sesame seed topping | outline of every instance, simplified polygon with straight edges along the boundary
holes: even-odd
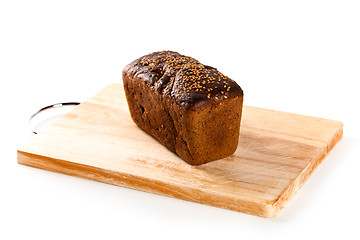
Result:
[[[176,52],[168,51],[161,51],[159,52],[155,52],[140,58],[132,66],[131,72],[132,71],[140,76],[149,76],[146,81],[151,85],[151,88],[178,100],[181,101],[196,99],[200,100],[205,98],[210,99],[212,95],[215,100],[218,100],[220,96],[224,96],[224,98],[228,98],[231,87],[236,87],[231,92],[236,91],[237,88],[234,81],[221,73],[216,69],[202,64],[196,59],[182,55]]]

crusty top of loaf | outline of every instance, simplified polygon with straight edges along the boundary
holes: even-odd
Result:
[[[237,83],[221,73],[215,68],[202,64],[195,59],[172,51],[161,51],[146,55],[132,62],[125,67],[123,71],[125,74],[132,75],[141,79],[153,89],[161,94],[165,97],[169,97],[185,108],[196,107],[210,101],[215,102],[235,97],[242,96],[243,92],[241,88]]]

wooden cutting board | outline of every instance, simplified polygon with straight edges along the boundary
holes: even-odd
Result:
[[[73,110],[33,137],[18,150],[18,163],[61,173],[177,198],[215,206],[265,217],[275,217],[304,183],[318,165],[342,137],[342,122],[252,107],[244,106],[240,140],[237,151],[230,157],[199,166],[191,166],[178,157],[136,126],[130,118],[122,84],[111,84],[90,99],[82,103]]]

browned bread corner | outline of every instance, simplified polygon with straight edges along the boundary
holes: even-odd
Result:
[[[238,145],[243,99],[243,91],[237,83],[224,75],[214,68],[202,64],[194,58],[188,57],[172,51],[161,51],[146,55],[128,64],[123,70],[123,82],[131,116],[134,122],[141,128],[155,138],[170,150],[176,153],[189,164],[198,165],[226,157],[234,153]]]

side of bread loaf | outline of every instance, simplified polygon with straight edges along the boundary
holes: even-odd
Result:
[[[201,164],[229,156],[236,150],[238,142],[243,100],[243,91],[235,82],[222,74],[214,68],[202,64],[190,57],[184,56],[172,51],[162,51],[153,53],[142,57],[127,65],[123,71],[123,82],[131,116],[133,120],[137,125],[155,138],[170,150],[174,152],[187,162],[194,165]]]

